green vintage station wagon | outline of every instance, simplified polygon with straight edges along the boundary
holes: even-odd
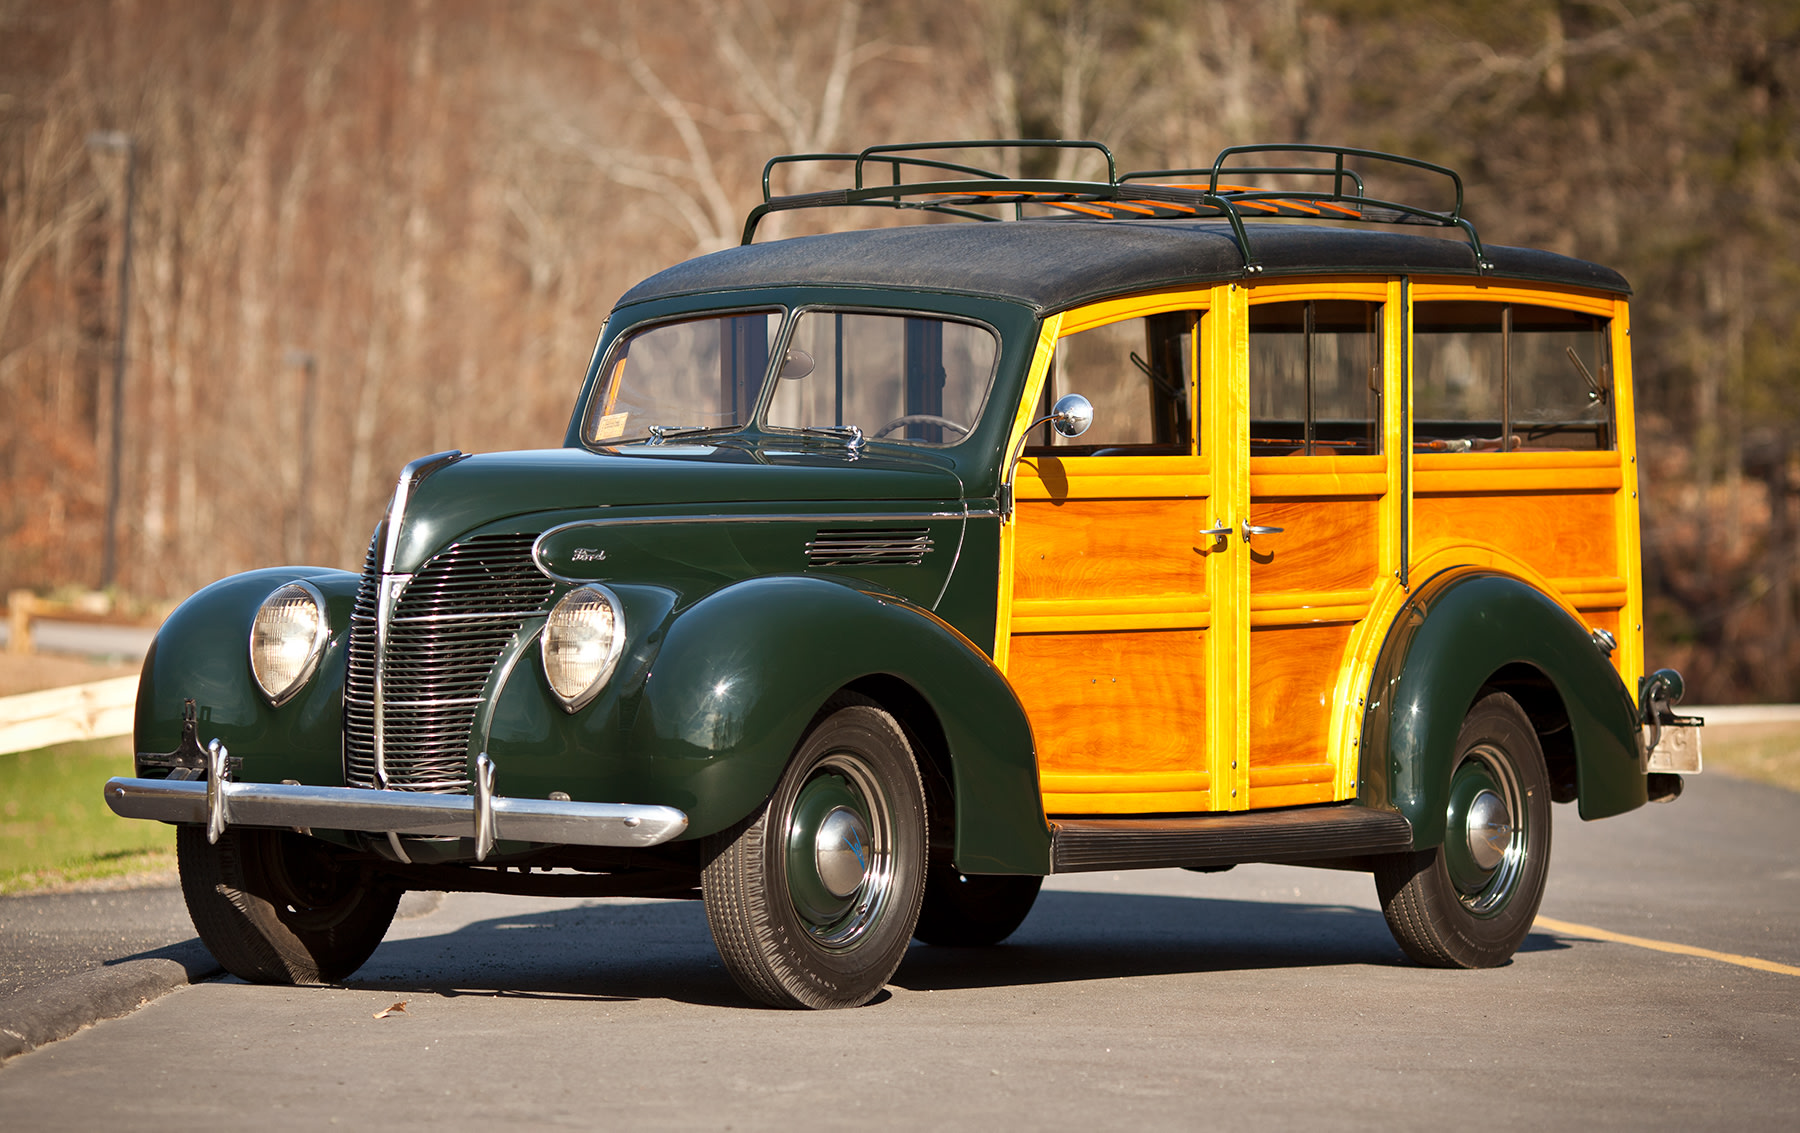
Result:
[[[200,937],[232,974],[274,983],[344,980],[380,943],[405,889],[701,898],[724,963],[747,995],[774,1006],[838,1007],[867,1003],[893,975],[910,943],[990,946],[1018,928],[1049,873],[1283,862],[1371,872],[1397,942],[1418,963],[1461,968],[1505,963],[1530,929],[1547,879],[1553,802],[1593,820],[1673,797],[1700,763],[1695,719],[1676,716],[1680,676],[1645,668],[1627,282],[1608,268],[1541,251],[1482,244],[1453,170],[1403,157],[1325,146],[1234,147],[1203,168],[1122,173],[1099,143],[983,142],[906,145],[771,160],[741,246],[674,266],[630,289],[606,319],[560,449],[425,456],[404,468],[360,573],[314,567],[260,569],[211,584],[169,617],[145,662],[136,719],[136,775],[105,785],[117,814],[176,823],[182,885]],[[1108,172],[1092,182],[1018,178],[988,168],[1009,151],[1028,166],[1054,146],[1078,146]],[[878,219],[872,228],[754,242],[767,216],[801,208]],[[843,178],[831,191],[781,195],[770,186],[802,162]]]

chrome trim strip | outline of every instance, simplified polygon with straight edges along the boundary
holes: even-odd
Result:
[[[425,479],[440,469],[467,456],[461,450],[448,450],[410,461],[401,471],[387,514],[387,528],[379,566],[384,575],[391,572],[396,553],[403,518],[410,494]]]
[[[560,575],[547,568],[543,555],[543,542],[553,536],[572,529],[667,525],[750,523],[869,523],[880,524],[937,520],[963,520],[962,511],[830,513],[776,512],[671,516],[665,515],[597,518],[572,521],[551,527],[537,536],[532,546],[532,558],[539,571],[552,580],[569,583],[583,583],[597,580]]]
[[[221,821],[230,826],[288,827],[471,838],[475,831],[477,801],[473,796],[300,785],[126,778],[109,779],[104,792],[109,807],[121,817],[200,824],[209,822],[208,789],[217,783]],[[646,847],[661,844],[685,832],[688,816],[672,807],[514,798],[491,796],[491,832],[496,840],[621,847]]]
[[[392,573],[405,511],[411,492],[430,475],[468,455],[458,450],[448,450],[410,461],[400,472],[387,515],[385,536],[378,564],[381,579],[377,602],[376,637],[374,644],[371,698],[373,768],[377,785],[385,789],[389,784],[385,763],[385,728],[384,663],[393,611],[411,575]]]

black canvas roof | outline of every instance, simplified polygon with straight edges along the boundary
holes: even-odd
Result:
[[[1189,282],[1204,283],[1244,278],[1244,259],[1227,225],[1221,221],[1040,219],[1036,220],[929,224],[800,237],[734,248],[680,263],[646,279],[622,296],[620,305],[703,292],[800,285],[869,286],[967,294],[1014,300],[1050,313],[1103,297]],[[1301,274],[1477,274],[1474,253],[1463,239],[1408,234],[1388,227],[1351,229],[1266,223],[1248,226],[1252,250],[1264,266],[1258,280]],[[1552,283],[1627,294],[1630,286],[1618,272],[1595,264],[1539,250],[1486,245],[1490,278]]]

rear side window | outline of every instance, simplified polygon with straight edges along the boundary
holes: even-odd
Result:
[[[1372,455],[1380,453],[1382,366],[1380,351],[1381,304],[1363,301],[1311,300],[1252,305],[1249,312],[1249,367],[1250,451],[1253,456],[1304,455]]]
[[[1467,301],[1417,303],[1413,315],[1414,449],[1421,452],[1607,450],[1615,447],[1607,319],[1550,307]]]

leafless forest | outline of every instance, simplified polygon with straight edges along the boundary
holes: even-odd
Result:
[[[115,588],[140,598],[174,597],[227,572],[292,560],[355,566],[397,467],[425,451],[556,445],[603,315],[623,288],[659,266],[733,243],[767,155],[935,137],[1094,137],[1110,142],[1127,168],[1195,164],[1238,141],[1327,141],[1407,152],[1461,168],[1484,239],[1549,247],[1620,267],[1638,289],[1633,338],[1646,459],[1643,509],[1654,659],[1683,667],[1700,699],[1800,699],[1800,634],[1796,628],[1800,403],[1800,7],[1791,0],[1312,0],[1071,3],[1052,0],[916,0],[903,6],[794,0],[615,2],[607,0],[0,0],[0,587],[94,587],[102,578],[114,415],[122,437]],[[131,195],[125,378],[112,396],[129,169]]]

